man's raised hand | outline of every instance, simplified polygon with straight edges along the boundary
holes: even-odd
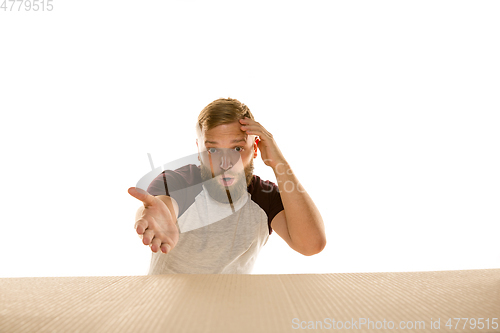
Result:
[[[172,204],[170,209],[165,201],[172,203],[170,197],[164,196],[166,201],[151,195],[139,188],[132,187],[128,189],[128,193],[143,203],[144,207],[139,208],[136,215],[135,230],[142,239],[144,245],[150,245],[152,251],[156,253],[159,250],[164,253],[168,253],[177,243],[179,239],[179,230],[176,223],[176,215]]]

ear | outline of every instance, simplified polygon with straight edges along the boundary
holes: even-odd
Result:
[[[256,158],[258,155],[258,145],[259,141],[260,141],[258,137],[255,138],[254,147],[254,153],[253,157]]]

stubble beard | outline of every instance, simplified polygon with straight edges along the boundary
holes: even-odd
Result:
[[[225,186],[221,184],[218,180],[219,175],[215,175],[215,178],[212,178],[212,173],[210,167],[205,166],[201,161],[201,177],[203,181],[203,184],[212,198],[217,201],[223,203],[230,203],[228,194]],[[237,174],[235,181],[236,182],[229,186],[231,200],[233,203],[247,193],[247,188],[250,184],[253,177],[253,173],[254,167],[252,159],[248,166],[244,168],[245,177],[241,177],[241,172]]]

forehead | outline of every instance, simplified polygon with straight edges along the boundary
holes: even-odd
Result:
[[[246,143],[248,139],[248,135],[240,128],[241,124],[238,122],[232,122],[234,123],[220,125],[206,131],[204,129],[202,132],[202,138],[205,143],[210,143],[214,144],[217,143],[221,144],[238,143]]]

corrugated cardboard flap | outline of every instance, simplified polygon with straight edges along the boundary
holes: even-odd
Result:
[[[424,323],[425,327],[404,328],[404,332],[500,332],[499,328],[493,328],[492,319],[500,317],[500,269],[394,273],[345,273],[323,274],[247,275],[191,275],[187,274],[143,276],[91,277],[0,278],[0,332],[218,332],[249,332],[346,331],[345,325],[357,325],[347,330],[357,332],[386,332],[403,330],[373,327],[379,322],[387,324],[391,321],[397,325],[401,322]],[[451,328],[444,325],[449,318],[483,318],[483,329],[457,329],[454,320]],[[360,326],[361,318],[373,322],[372,326]],[[489,330],[484,326],[489,318]],[[333,326],[341,323],[344,329]]]

